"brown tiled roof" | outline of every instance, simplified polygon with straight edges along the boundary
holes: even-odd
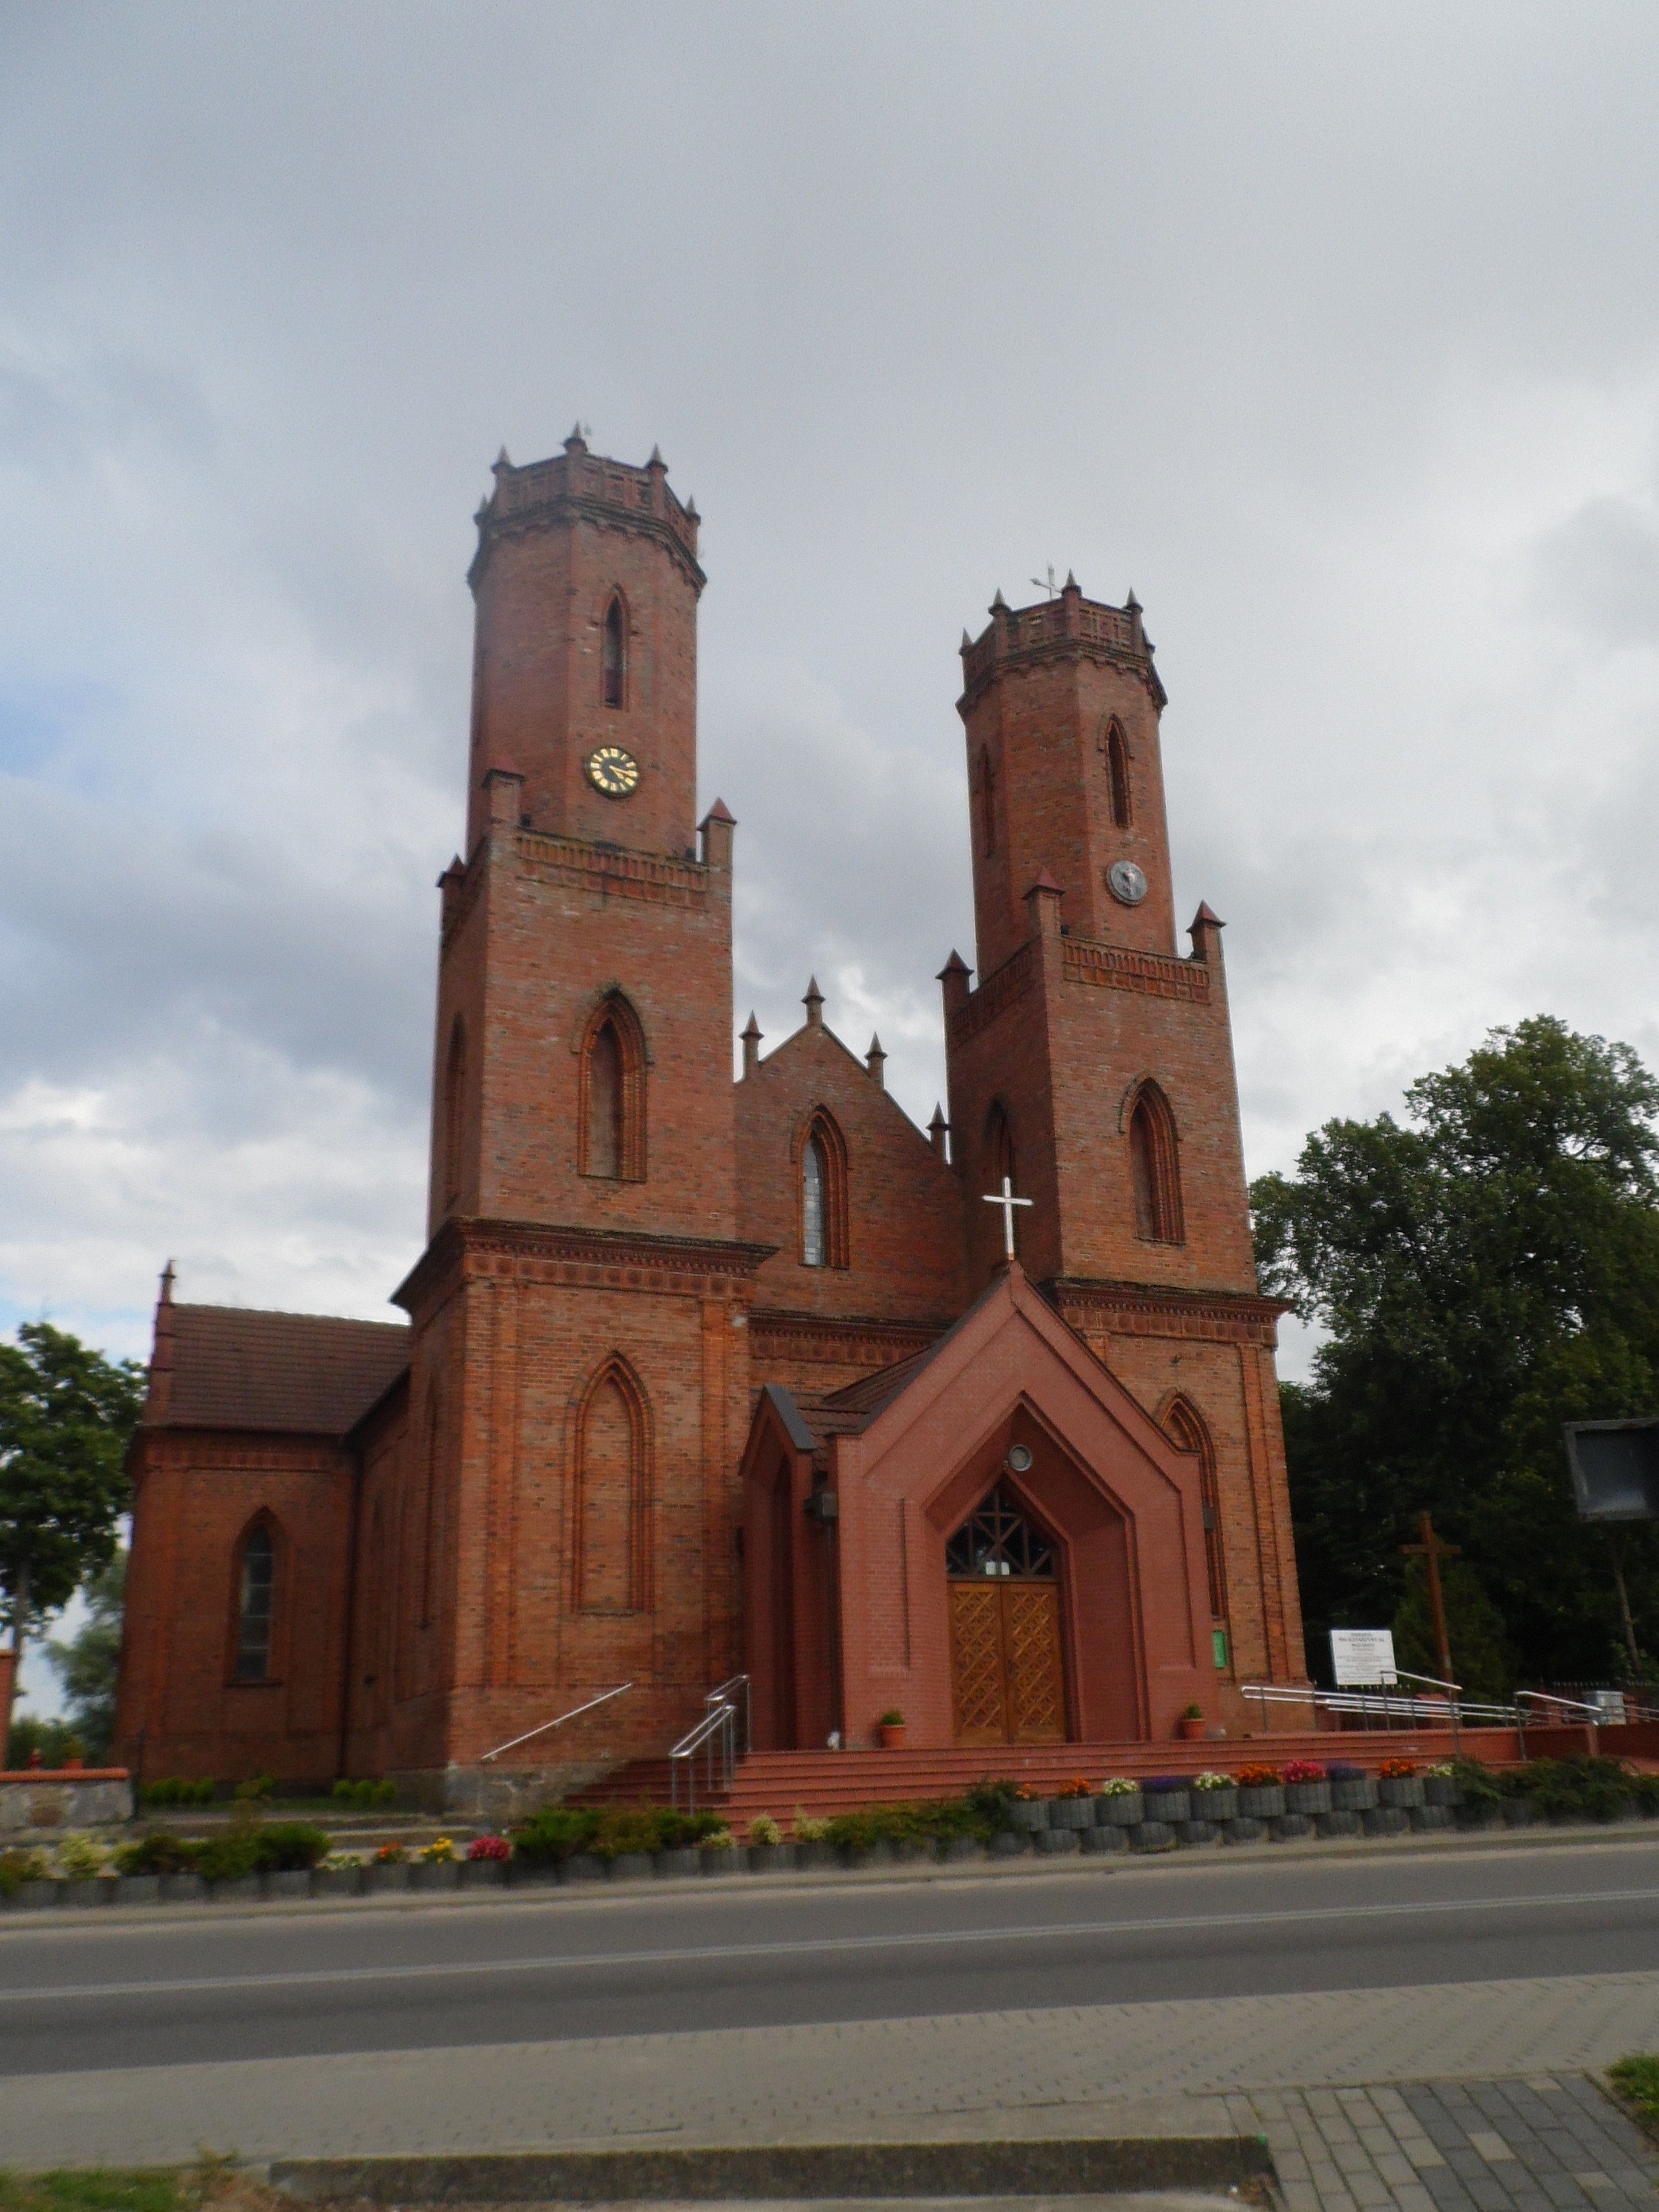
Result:
[[[152,1425],[343,1436],[408,1367],[410,1336],[409,1325],[170,1303],[158,1309],[157,1354],[145,1419]]]

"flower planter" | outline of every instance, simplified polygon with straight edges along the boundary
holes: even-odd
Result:
[[[464,1861],[461,1870],[461,1887],[465,1889],[489,1887],[505,1886],[507,1876],[507,1862],[494,1858]]]
[[[1537,1816],[1537,1808],[1528,1797],[1515,1796],[1504,1800],[1503,1805],[1503,1815],[1506,1826],[1526,1827],[1534,1824]]]
[[[1238,1816],[1238,1793],[1236,1788],[1193,1790],[1190,1794],[1191,1816],[1215,1824],[1227,1823]]]
[[[672,1877],[700,1875],[702,1869],[702,1854],[695,1845],[662,1850],[654,1855],[655,1869],[659,1877]]]
[[[984,1853],[985,1846],[979,1838],[966,1834],[946,1838],[940,1847],[939,1856],[943,1863],[955,1863],[978,1860]]]
[[[1010,1857],[1024,1855],[1030,1845],[1030,1838],[1027,1832],[1005,1829],[994,1836],[989,1847],[993,1857]]]
[[[1079,1838],[1080,1849],[1085,1854],[1104,1855],[1122,1851],[1127,1849],[1129,1829],[1115,1824],[1108,1824],[1081,1832]]]
[[[1144,1821],[1128,1832],[1131,1847],[1137,1851],[1150,1852],[1165,1851],[1176,1848],[1176,1838],[1173,1828],[1162,1820],[1151,1820]]]
[[[795,1863],[795,1847],[790,1843],[781,1842],[769,1844],[752,1844],[749,1846],[750,1871],[756,1873],[774,1873],[792,1869]]]
[[[904,1747],[906,1728],[904,1723],[879,1723],[878,1729],[880,1747],[886,1751]]]
[[[1176,1725],[1177,1740],[1189,1741],[1199,1741],[1204,1739],[1207,1723],[1202,1716],[1193,1717],[1184,1716],[1177,1719]]]
[[[1320,1836],[1325,1838],[1356,1838],[1364,1834],[1363,1816],[1360,1812],[1344,1808],[1316,1816],[1315,1826]]]
[[[169,1904],[206,1901],[208,1895],[208,1885],[204,1878],[198,1873],[185,1871],[161,1876],[161,1897],[163,1901]]]
[[[25,1881],[20,1885],[11,1902],[20,1909],[38,1910],[53,1907],[60,1903],[64,1883],[48,1878]]]
[[[1239,1814],[1241,1818],[1261,1821],[1282,1817],[1287,1810],[1283,1787],[1276,1784],[1242,1786],[1238,1790]]]
[[[836,1864],[836,1854],[833,1847],[821,1838],[805,1841],[796,1841],[793,1845],[797,1869],[823,1869]]]
[[[251,1875],[246,1876],[213,1881],[210,1887],[210,1900],[216,1904],[257,1901],[261,1893],[259,1875]]]
[[[1421,1777],[1406,1778],[1380,1778],[1378,1784],[1379,1798],[1382,1807],[1404,1810],[1422,1807],[1425,1802],[1425,1781]]]
[[[1458,1828],[1469,1831],[1479,1831],[1501,1828],[1504,1824],[1504,1809],[1501,1802],[1482,1799],[1478,1801],[1467,1801],[1457,1808],[1455,1817]]]
[[[894,1859],[900,1863],[913,1863],[933,1860],[937,1855],[933,1838],[916,1836],[896,1838],[891,1845]]]
[[[1336,1812],[1359,1814],[1376,1809],[1379,1802],[1376,1783],[1371,1777],[1334,1780],[1329,1784],[1332,1809]]]
[[[370,1893],[408,1890],[410,1887],[411,1867],[404,1862],[371,1862],[363,1869],[363,1887]]]
[[[1189,1790],[1182,1790],[1144,1791],[1146,1820],[1173,1827],[1191,1817]]]
[[[161,1877],[158,1875],[131,1875],[119,1877],[117,1902],[123,1905],[141,1905],[156,1904],[161,1901]]]
[[[64,1905],[71,1909],[104,1906],[112,1903],[119,1885],[118,1876],[100,1876],[70,1880],[64,1882]]]
[[[1303,1839],[1316,1833],[1313,1820],[1310,1816],[1288,1810],[1285,1814],[1274,1819],[1269,1825],[1272,1839],[1279,1842]]]
[[[610,1862],[610,1878],[614,1881],[647,1879],[653,1875],[653,1855],[647,1852],[620,1852],[613,1856]]]
[[[1454,1777],[1429,1775],[1423,1778],[1425,1802],[1429,1807],[1455,1808],[1460,1801],[1461,1790]]]
[[[1407,1832],[1410,1825],[1408,1813],[1402,1808],[1383,1805],[1376,1809],[1366,1812],[1361,1817],[1366,1836],[1393,1836]]]
[[[1287,1812],[1291,1814],[1312,1817],[1329,1813],[1334,1808],[1329,1781],[1291,1784],[1285,1785]]]
[[[1196,1847],[1218,1844],[1222,1836],[1219,1823],[1194,1817],[1177,1824],[1176,1829],[1177,1843],[1183,1847]]]
[[[1048,1826],[1048,1802],[1043,1800],[1014,1800],[1009,1807],[1006,1816],[1010,1825],[1014,1830],[1032,1833],[1040,1832]]]
[[[601,1881],[608,1878],[608,1863],[596,1855],[586,1853],[574,1853],[561,1863],[560,1877],[562,1882]]]
[[[1139,1825],[1146,1818],[1144,1795],[1139,1789],[1132,1792],[1101,1796],[1095,1800],[1096,1825],[1111,1825],[1127,1828]]]
[[[260,1895],[270,1900],[309,1898],[312,1891],[311,1869],[281,1869],[267,1871],[260,1876]]]
[[[727,1846],[723,1848],[702,1849],[699,1852],[702,1873],[708,1877],[732,1875],[746,1869],[746,1855],[741,1847]]]
[[[363,1869],[360,1866],[335,1868],[320,1868],[313,1871],[312,1878],[312,1894],[320,1896],[348,1896],[359,1894],[363,1887]]]
[[[453,1861],[416,1861],[411,1868],[411,1887],[426,1892],[447,1891],[459,1887],[459,1863]]]
[[[1071,1828],[1043,1830],[1036,1836],[1035,1841],[1037,1852],[1047,1855],[1060,1855],[1075,1852],[1079,1849],[1080,1831]]]
[[[1049,1802],[1048,1826],[1054,1830],[1084,1830],[1093,1826],[1095,1819],[1093,1801],[1086,1797],[1057,1799]]]
[[[1223,1831],[1223,1843],[1231,1845],[1256,1844],[1266,1839],[1267,1832],[1265,1821],[1251,1815],[1242,1814],[1224,1825]]]
[[[1416,1831],[1436,1831],[1449,1829],[1455,1825],[1454,1815],[1450,1808],[1431,1804],[1409,1810],[1407,1816],[1412,1828]]]

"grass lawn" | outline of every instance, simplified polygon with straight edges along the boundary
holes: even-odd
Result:
[[[1608,2069],[1608,2080],[1622,2103],[1650,2138],[1659,2142],[1659,2056],[1633,2055],[1620,2060]]]
[[[184,2168],[94,2168],[63,2170],[25,2175],[0,2169],[0,2212],[292,2212],[292,2200],[238,2171],[235,2159],[205,2150],[197,2165]]]

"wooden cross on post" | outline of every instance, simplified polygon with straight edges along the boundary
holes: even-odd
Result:
[[[1419,1542],[1401,1547],[1404,1553],[1425,1559],[1432,1626],[1443,1681],[1449,1684],[1453,1679],[1439,1568],[1440,1559],[1461,1557],[1461,1547],[1448,1543],[1433,1530],[1431,1513],[1425,1511],[1419,1517]]]
[[[1013,1207],[1030,1206],[1035,1203],[1031,1199],[1015,1197],[1011,1178],[1006,1175],[1002,1178],[1000,1193],[983,1194],[982,1201],[1002,1207],[1006,1258],[1011,1261],[1015,1256],[1014,1223]]]

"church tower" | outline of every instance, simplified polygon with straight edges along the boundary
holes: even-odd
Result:
[[[1257,1293],[1218,918],[1200,905],[1184,957],[1176,948],[1160,749],[1164,690],[1133,594],[1122,608],[1088,600],[1070,577],[1060,594],[1023,611],[994,600],[989,627],[962,650],[979,978],[955,954],[943,974],[953,1158],[963,1178],[971,1287],[990,1280],[1003,1249],[1001,1216],[981,1200],[1007,1176],[1024,1199],[1015,1237],[1024,1271],[1176,1440],[1202,1460],[1215,1656],[1222,1680],[1298,1678],[1302,1666],[1273,1353],[1278,1306]]]
[[[672,492],[659,454],[639,468],[592,454],[578,433],[556,458],[522,468],[498,460],[470,578],[477,605],[466,849],[442,877],[428,1249],[398,1296],[415,1322],[408,1448],[389,1524],[400,1528],[404,1571],[394,1686],[380,1706],[392,1740],[365,1763],[394,1769],[468,1768],[495,1745],[626,1680],[635,1686],[548,1747],[562,1765],[672,1738],[734,1662],[734,1466],[747,1413],[746,1318],[756,1251],[738,1241],[731,1051],[732,817],[717,801],[695,830],[697,514]]]

